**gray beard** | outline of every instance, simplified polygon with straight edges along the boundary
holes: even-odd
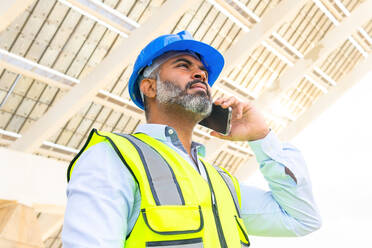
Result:
[[[160,103],[165,104],[173,104],[181,106],[187,111],[199,115],[202,119],[210,115],[212,108],[212,103],[211,99],[209,95],[204,93],[188,94],[187,89],[183,89],[169,81],[161,81],[157,76],[157,94],[156,98]]]

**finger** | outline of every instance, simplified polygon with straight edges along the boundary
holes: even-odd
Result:
[[[238,103],[237,99],[236,98],[232,96],[232,97],[227,98],[226,101],[225,100],[221,106],[224,108],[226,108],[234,105]]]
[[[237,105],[235,109],[236,113],[236,117],[237,119],[241,119],[243,115],[243,110],[245,105],[242,103],[241,103]]]
[[[220,97],[213,103],[221,105],[226,101],[227,101],[228,98],[224,97]]]
[[[218,96],[217,100],[214,101],[214,104],[219,105],[221,105],[226,99],[227,98],[219,97]]]

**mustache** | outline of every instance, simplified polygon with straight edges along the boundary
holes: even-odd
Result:
[[[189,82],[188,82],[185,88],[185,90],[189,89],[195,84],[200,83],[204,85],[205,85],[205,86],[207,90],[206,92],[207,92],[208,97],[210,97],[210,92],[209,92],[207,83],[201,80],[197,79],[194,80]]]

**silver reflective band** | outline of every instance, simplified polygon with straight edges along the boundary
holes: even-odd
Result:
[[[237,212],[240,218],[240,207],[238,198],[236,190],[233,182],[231,178],[225,171],[220,168],[216,166],[214,166],[215,168],[219,173],[225,182],[229,189],[235,205]]]
[[[137,150],[140,156],[146,172],[148,179],[151,191],[153,195],[156,205],[185,205],[184,199],[179,185],[175,177],[174,173],[172,169],[169,165],[159,153],[149,145],[137,138],[131,135],[127,135],[117,134],[129,140],[134,146]]]

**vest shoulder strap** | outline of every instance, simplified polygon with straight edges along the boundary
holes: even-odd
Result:
[[[81,149],[78,153],[72,160],[69,165],[67,171],[67,182],[69,182],[71,177],[71,174],[78,159],[79,159],[83,152],[90,148],[92,146],[106,140],[106,138],[100,135],[99,135],[95,138],[93,138],[94,135],[98,133],[96,129],[92,129],[89,134],[87,139],[85,143]]]
[[[185,201],[179,184],[176,178],[172,168],[164,158],[157,151],[147,144],[133,135],[125,134],[118,134],[107,132],[98,131],[94,128],[90,133],[86,142],[83,147],[77,155],[71,162],[67,171],[67,181],[71,180],[70,179],[75,165],[82,153],[94,145],[103,142],[109,143],[124,164],[129,170],[137,184],[141,186],[139,180],[143,180],[141,175],[136,175],[137,169],[131,167],[143,165],[144,175],[147,179],[152,194],[152,198],[151,202],[155,202],[156,205],[185,205]],[[125,148],[129,143],[137,151],[138,155],[128,152]],[[138,162],[130,163],[127,159]],[[139,156],[140,160],[134,159]],[[127,142],[122,142],[124,138]]]
[[[136,149],[140,157],[145,170],[152,194],[154,198],[156,205],[185,205],[185,201],[179,184],[175,176],[175,174],[172,168],[164,158],[160,155],[158,151],[151,146],[146,143],[138,138],[134,135],[122,134],[116,134],[127,139]]]

